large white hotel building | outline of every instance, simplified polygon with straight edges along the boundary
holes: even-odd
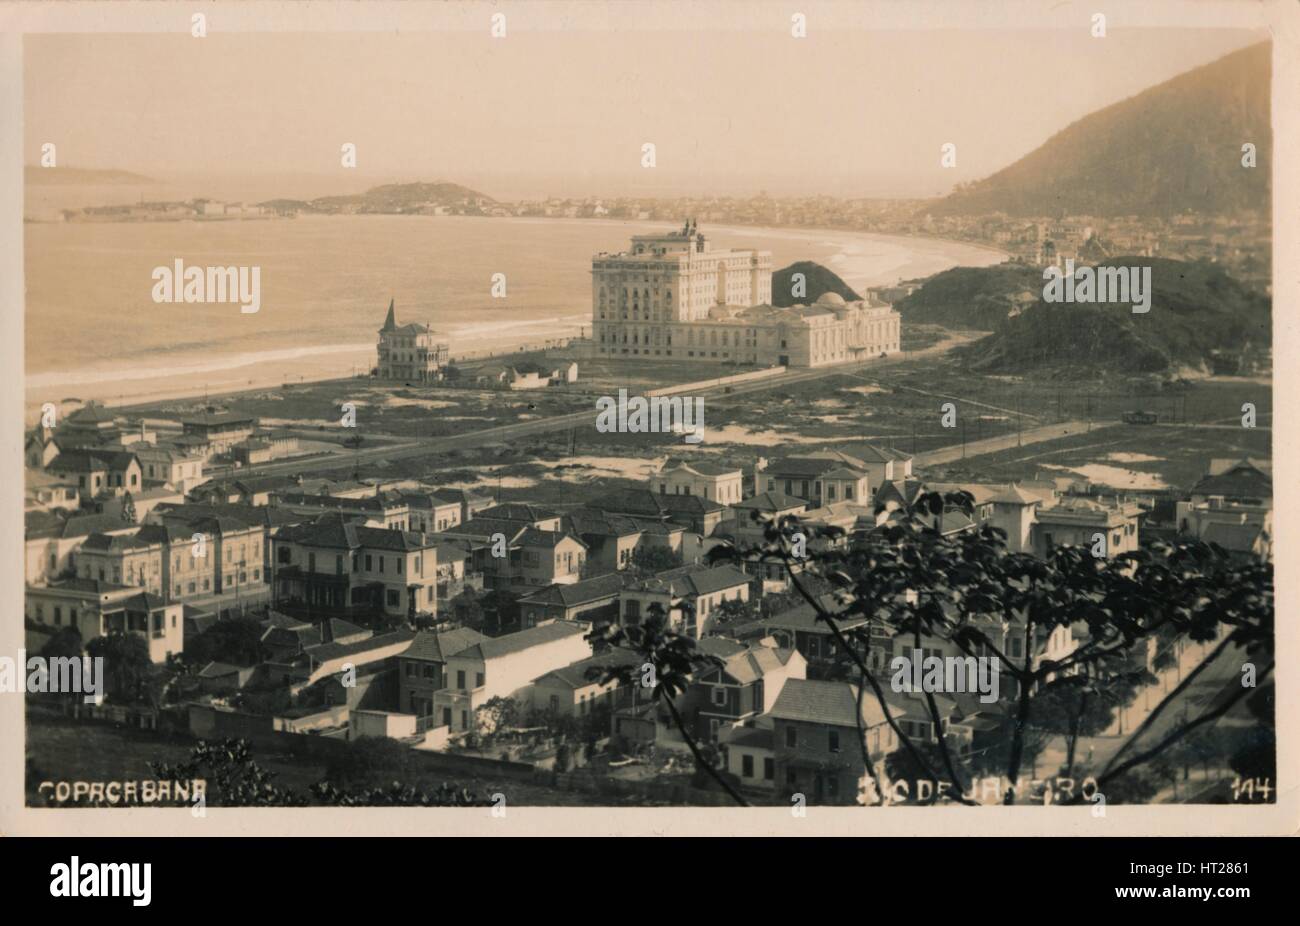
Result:
[[[713,249],[691,220],[680,230],[664,234],[633,236],[630,250],[617,254],[597,254],[593,259],[593,345],[596,356],[633,359],[668,358],[766,366],[815,367],[898,352],[900,340],[899,316],[890,306],[871,299],[847,303],[836,294],[824,294],[815,304],[776,308],[771,305],[771,252],[755,250]]]

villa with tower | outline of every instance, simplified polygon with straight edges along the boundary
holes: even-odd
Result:
[[[385,322],[378,335],[378,352],[377,375],[380,379],[416,383],[435,382],[439,377],[439,370],[448,363],[449,354],[448,344],[435,342],[433,330],[426,324],[412,323],[399,326],[396,321],[394,301],[390,299],[390,304]]]

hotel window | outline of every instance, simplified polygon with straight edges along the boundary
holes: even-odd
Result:
[[[838,753],[840,749],[839,735],[838,731],[833,730],[828,733],[828,750],[833,753]]]
[[[774,780],[774,759],[770,757],[765,757],[763,760],[763,778],[766,780]]]
[[[475,676],[475,687],[480,688],[484,686],[485,682],[484,673],[478,672]]]
[[[711,695],[712,703],[716,706],[727,706],[727,692],[725,687],[721,686],[714,686],[711,690]]]
[[[466,678],[464,670],[457,670],[457,688],[461,689],[465,689],[465,682]]]
[[[786,746],[789,748],[795,748],[797,745],[797,729],[791,725],[786,728]]]

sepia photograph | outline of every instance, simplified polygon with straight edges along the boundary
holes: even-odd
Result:
[[[1273,133],[1295,98],[1296,10],[1274,3],[629,3],[280,4],[9,4],[2,9],[5,149],[15,189],[5,290],[14,494],[4,530],[14,606],[0,677],[14,728],[4,799],[10,832],[202,834],[209,818],[276,833],[388,831],[508,832],[513,817],[558,808],[565,831],[657,833],[687,819],[713,835],[831,826],[844,835],[1049,833],[1161,835],[1164,825],[1295,833],[1294,772],[1282,759],[1275,638],[1274,408],[1274,284],[1294,295],[1294,176]],[[49,887],[55,897],[96,891],[75,857]]]

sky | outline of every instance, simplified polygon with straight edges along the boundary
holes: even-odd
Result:
[[[158,178],[218,175],[298,178],[295,195],[324,195],[391,181],[448,180],[506,200],[556,195],[752,195],[931,196],[1004,168],[1080,117],[1263,38],[1240,29],[1118,29],[1100,41],[1084,30],[816,31],[797,41],[781,31],[513,32],[503,41],[478,33],[380,33],[212,34],[201,40],[182,34],[28,35],[24,46],[26,163],[38,164],[42,143],[55,142],[61,166],[126,169]],[[357,145],[357,169],[340,167],[342,144]],[[941,145],[956,144],[956,168],[941,167]],[[656,167],[640,166],[645,142],[655,144]]]

